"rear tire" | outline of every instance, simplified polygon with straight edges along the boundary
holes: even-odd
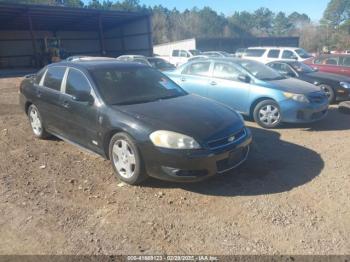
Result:
[[[266,100],[259,102],[255,107],[253,113],[253,117],[256,123],[262,127],[267,129],[274,128],[278,127],[281,123],[281,114],[279,106],[274,100]]]
[[[143,162],[140,154],[135,142],[128,134],[123,132],[115,134],[111,139],[109,146],[109,154],[113,169],[114,169],[115,173],[119,179],[127,183],[132,185],[136,185],[142,183],[147,177],[145,171]]]
[[[35,136],[36,137],[40,139],[45,139],[49,137],[50,137],[50,135],[45,129],[43,124],[43,120],[39,111],[37,107],[33,104],[31,105],[30,105],[27,111],[27,113],[29,120],[30,124],[32,128],[33,133]]]
[[[318,86],[326,93],[326,94],[328,98],[329,103],[331,104],[335,102],[335,93],[332,87],[328,85],[322,84]]]

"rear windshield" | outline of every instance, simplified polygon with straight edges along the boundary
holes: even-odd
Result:
[[[259,57],[263,56],[264,52],[265,54],[266,49],[247,49],[245,52],[245,56],[248,57]]]
[[[97,68],[91,70],[91,74],[104,101],[110,105],[120,105],[141,103],[145,103],[158,100],[172,98],[188,94],[171,80],[167,77],[155,69],[142,67],[130,68],[112,68]]]

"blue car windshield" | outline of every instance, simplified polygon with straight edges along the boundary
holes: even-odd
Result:
[[[236,62],[240,65],[247,71],[256,78],[263,81],[268,81],[285,79],[285,77],[269,67],[261,63],[255,61],[249,60],[239,60]]]
[[[122,105],[144,103],[187,95],[187,93],[173,81],[163,74],[158,71],[148,67],[133,67],[129,68],[111,67],[105,68],[97,68],[91,70],[91,74],[102,97],[105,102],[110,105]]]

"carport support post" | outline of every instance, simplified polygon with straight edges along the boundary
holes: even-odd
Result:
[[[105,46],[104,37],[103,30],[102,17],[103,16],[99,15],[99,36],[100,42],[101,54],[102,56],[106,55]]]
[[[35,61],[35,66],[37,67],[39,65],[38,61],[38,57],[37,50],[35,34],[34,35],[33,26],[32,19],[29,13],[27,11],[27,16],[30,32],[32,43],[33,50]]]

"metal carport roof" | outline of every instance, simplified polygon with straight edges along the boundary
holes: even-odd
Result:
[[[149,16],[149,13],[143,12],[130,12],[107,10],[103,10],[83,8],[74,8],[57,6],[39,5],[28,5],[18,4],[0,3],[0,30],[28,30],[29,28],[28,17],[32,22],[33,30],[47,30],[51,31],[68,30],[86,31],[91,30],[99,30],[99,24],[100,18],[104,29],[106,30],[122,23],[126,23]]]

